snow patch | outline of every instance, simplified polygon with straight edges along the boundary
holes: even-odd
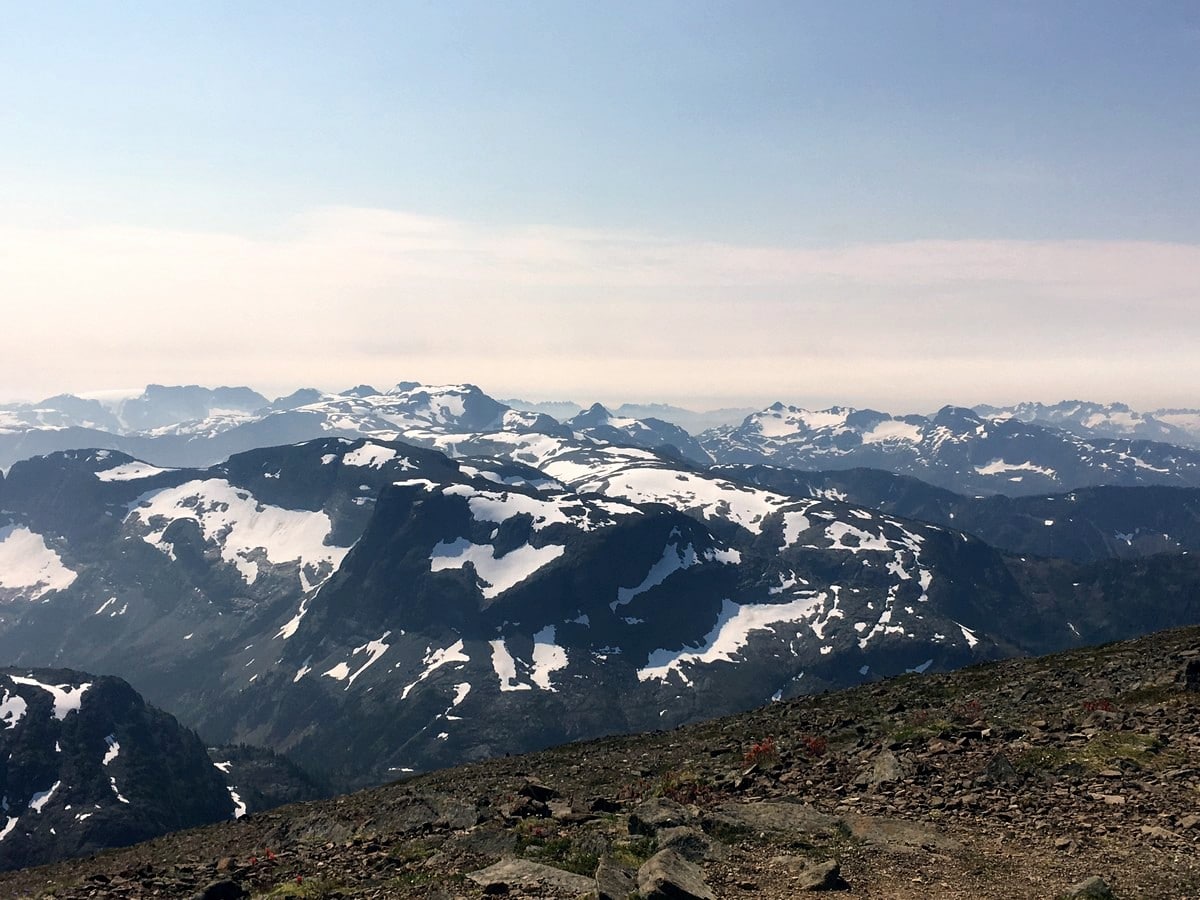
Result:
[[[645,593],[661,584],[675,573],[706,562],[716,561],[726,564],[735,564],[740,562],[740,552],[733,550],[725,550],[709,549],[698,555],[691,543],[682,548],[676,543],[668,543],[664,549],[663,555],[651,568],[640,584],[631,588],[619,588],[617,600],[608,605],[615,612],[619,607],[627,604],[639,595]]]
[[[492,666],[499,679],[499,688],[502,692],[528,690],[532,690],[532,685],[517,681],[516,661],[509,652],[503,639],[489,641],[492,651]]]
[[[768,630],[774,625],[804,621],[821,607],[820,598],[806,598],[783,604],[752,604],[742,605],[728,599],[724,600],[716,622],[698,648],[677,650],[659,649],[649,655],[646,666],[636,671],[639,681],[655,679],[665,682],[672,671],[678,672],[685,684],[692,682],[683,674],[682,667],[689,664],[707,664],[723,661],[733,662],[735,655],[748,643],[750,632]]]
[[[227,789],[234,806],[233,819],[237,820],[246,815],[247,811],[247,806],[233,786],[227,787]]]
[[[51,694],[54,700],[54,719],[63,720],[69,712],[78,710],[81,704],[84,693],[93,685],[90,681],[79,685],[50,685],[42,683],[31,677],[14,676],[9,676],[13,682],[36,687],[46,691]]]
[[[891,441],[901,441],[913,443],[921,442],[922,436],[922,430],[920,426],[902,421],[894,420],[884,420],[875,425],[870,431],[863,432],[861,436],[862,443],[867,444],[879,443]]]
[[[299,563],[302,578],[305,567],[327,567],[330,572],[338,567],[350,548],[333,546],[325,543],[332,531],[332,524],[327,514],[321,511],[291,510],[260,503],[248,491],[235,487],[225,480],[215,478],[188,482],[180,486],[147,493],[132,504],[126,521],[138,520],[149,529],[143,540],[162,549],[163,536],[169,524],[179,519],[189,518],[197,521],[206,541],[216,543],[224,560],[237,568],[248,584],[254,583],[259,576],[258,564],[251,557],[260,553],[272,564]]]
[[[14,728],[21,720],[27,709],[27,701],[18,694],[9,692],[5,689],[0,705],[0,718],[6,729]]]
[[[31,600],[37,600],[52,591],[64,590],[76,580],[77,574],[63,564],[61,557],[47,545],[42,535],[34,532],[23,526],[8,525],[0,528],[0,588],[20,591],[23,596]]]
[[[470,663],[470,657],[464,653],[464,641],[460,639],[449,647],[426,653],[423,661],[425,668],[415,680],[403,688],[401,699],[405,699],[416,685],[425,680],[435,671],[442,666],[454,663]]]
[[[975,470],[977,474],[988,476],[997,475],[1002,475],[1014,472],[1033,472],[1053,479],[1057,478],[1056,471],[1051,468],[1038,466],[1028,461],[1017,464],[1009,463],[1001,459],[996,459],[983,466],[976,466]]]
[[[50,788],[45,791],[35,793],[30,800],[28,806],[36,813],[41,814],[42,810],[54,794],[61,784],[61,780],[55,782]]]
[[[534,644],[530,679],[542,690],[554,692],[558,690],[552,686],[550,677],[553,672],[563,669],[568,665],[568,658],[565,649],[556,644],[556,629],[552,624],[542,629],[533,636]]]
[[[151,477],[171,470],[154,466],[138,461],[132,461],[94,474],[96,478],[104,482],[112,482],[138,480]]]
[[[386,463],[396,458],[398,452],[392,448],[368,442],[361,447],[344,455],[342,461],[343,465],[348,466],[382,469]],[[413,468],[410,464],[407,468]]]
[[[494,555],[496,549],[490,545],[475,544],[462,537],[450,543],[440,542],[431,551],[431,571],[435,572],[450,569],[461,569],[469,562],[474,566],[476,576],[481,583],[481,592],[485,599],[493,599],[521,582],[565,553],[565,547],[557,545],[548,545],[538,548],[525,544],[517,547],[498,558]]]

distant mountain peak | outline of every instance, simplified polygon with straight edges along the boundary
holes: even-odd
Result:
[[[571,424],[577,427],[586,427],[598,425],[607,422],[613,418],[609,410],[600,403],[596,402],[571,420]]]

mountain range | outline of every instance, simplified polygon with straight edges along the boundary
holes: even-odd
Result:
[[[703,469],[652,451],[504,432],[515,460],[458,457],[402,443],[333,438],[247,452],[209,470],[162,469],[107,451],[70,451],[16,463],[0,487],[1,654],[16,665],[65,664],[122,675],[218,743],[245,742],[269,746],[349,784],[615,730],[646,730],[780,698],[914,670],[944,669],[1018,653],[1040,652],[1139,633],[1147,625],[1192,622],[1198,598],[1170,587],[1195,584],[1192,494],[1181,492],[1177,553],[1145,558],[1158,545],[1141,543],[1139,507],[1067,498],[1043,502],[1079,508],[1060,525],[1036,524],[1084,546],[1116,516],[1139,540],[1059,559],[1021,558],[947,525],[928,524],[841,499],[835,488],[774,490]],[[961,497],[951,511],[980,502]]]
[[[109,410],[120,426],[105,432],[92,405],[71,426],[44,409],[5,419],[13,454],[40,442],[106,435],[112,445],[59,449],[14,460],[0,480],[0,659],[16,667],[60,667],[118,676],[216,745],[254,745],[285,754],[340,788],[376,783],[415,772],[617,732],[644,732],[832,689],[1113,640],[1200,620],[1200,451],[1138,439],[1081,436],[1062,428],[950,407],[929,418],[837,409],[815,413],[779,404],[698,437],[663,419],[620,416],[597,404],[564,420],[498,402],[474,386],[400,384],[385,392],[366,385],[336,395],[305,391],[246,413],[259,400],[240,389],[161,388]],[[260,760],[221,786],[267,805],[328,790],[248,746],[217,761]],[[208,412],[190,423],[163,421],[181,412]],[[13,796],[44,790],[23,781]]]
[[[162,467],[208,467],[251,449],[333,436],[391,441],[438,447],[452,454],[513,452],[514,436],[545,436],[624,445],[674,453],[695,464],[767,464],[812,471],[867,467],[915,477],[959,493],[1021,495],[1099,485],[1161,484],[1200,487],[1200,439],[1186,429],[1200,422],[1200,412],[1131,414],[1122,405],[1064,404],[1052,408],[1029,404],[985,413],[947,406],[932,417],[840,408],[812,411],[777,403],[740,421],[694,434],[664,418],[612,413],[597,403],[560,421],[544,412],[518,409],[497,401],[473,385],[427,386],[404,381],[385,391],[364,384],[335,395],[307,388],[271,402],[247,388],[149,387],[140,395],[109,406],[65,394],[36,404],[0,406],[0,470],[21,459],[67,449],[112,449]],[[576,404],[561,403],[555,411],[570,412]],[[640,407],[669,415],[670,407]]]

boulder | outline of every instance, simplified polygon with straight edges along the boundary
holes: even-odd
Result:
[[[860,815],[847,817],[846,822],[853,836],[867,843],[902,851],[924,848],[957,853],[962,847],[960,843],[933,828],[914,821],[882,817]]]
[[[661,829],[688,824],[692,821],[693,815],[687,808],[676,802],[666,798],[653,798],[642,803],[630,814],[629,825],[629,833],[653,836]]]
[[[644,900],[716,900],[715,896],[705,881],[702,870],[674,850],[667,849],[658,852],[643,864],[638,872],[637,887]]]
[[[1007,784],[1019,781],[1020,777],[1016,770],[1003,753],[996,753],[986,767],[986,775],[991,782],[999,784]]]
[[[237,882],[228,879],[216,881],[210,884],[201,892],[195,896],[194,900],[241,900],[250,896],[248,892]]]
[[[692,827],[686,826],[677,826],[660,830],[657,835],[657,844],[660,849],[673,849],[689,860],[695,862],[713,859],[718,860],[728,858],[727,848],[719,841]]]
[[[637,876],[635,872],[624,867],[609,856],[602,856],[599,861],[595,874],[595,897],[599,900],[625,900],[637,890]]]
[[[1114,896],[1111,889],[1103,879],[1098,876],[1092,876],[1071,887],[1063,896],[1075,900],[1111,900]]]
[[[1200,660],[1192,660],[1187,663],[1184,673],[1184,687],[1185,691],[1194,692],[1200,692]]]
[[[798,873],[795,887],[802,891],[844,890],[850,887],[840,875],[840,864],[834,859],[813,863],[805,867]]]
[[[870,770],[865,777],[865,784],[868,788],[877,789],[883,785],[902,781],[906,775],[905,771],[897,757],[891,752],[885,750],[876,757]]]
[[[547,803],[551,800],[557,799],[561,796],[558,791],[546,785],[536,778],[528,778],[517,792],[521,796],[527,797],[536,801]]]
[[[783,869],[792,875],[792,886],[795,890],[804,891],[844,890],[850,886],[841,878],[840,865],[837,860],[815,861],[801,856],[785,855],[773,857],[769,863],[772,868]]]

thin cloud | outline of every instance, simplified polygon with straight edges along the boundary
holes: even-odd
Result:
[[[30,395],[158,380],[244,382],[271,387],[411,379],[477,380],[494,391],[732,402],[815,398],[907,408],[1019,396],[1052,399],[1066,395],[1195,404],[1187,389],[1200,375],[1194,352],[1200,329],[1194,312],[1200,278],[1200,246],[1181,244],[1097,241],[925,241],[821,247],[750,246],[676,240],[657,235],[555,227],[495,227],[379,209],[330,208],[297,217],[277,237],[109,226],[0,228],[0,278],[5,294],[4,354],[9,391]]]

